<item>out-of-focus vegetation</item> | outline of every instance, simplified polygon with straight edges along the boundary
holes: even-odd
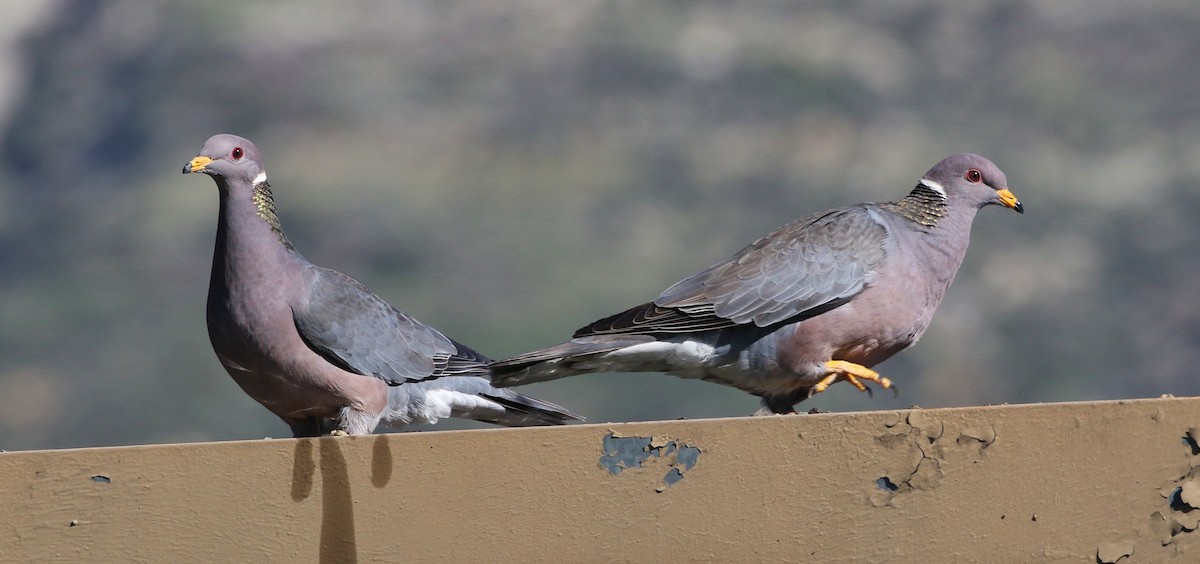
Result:
[[[796,216],[838,205],[900,197],[938,159],[953,152],[976,151],[997,161],[1028,210],[1024,216],[989,207],[977,218],[971,251],[929,332],[918,346],[880,366],[902,391],[870,399],[843,384],[801,406],[845,410],[1198,394],[1194,367],[1200,359],[1200,72],[1200,6],[1194,2],[932,2],[800,4],[555,2],[77,2],[16,7],[0,33],[0,174],[0,448],[15,449],[286,436],[286,427],[235,387],[210,353],[203,312],[218,201],[211,180],[178,173],[210,134],[230,131],[253,139],[263,152],[287,232],[307,258],[357,277],[402,309],[497,358],[558,342],[587,322],[655,297],[661,290]],[[654,374],[587,376],[533,386],[525,391],[569,406],[594,422],[745,415],[756,409],[756,398],[729,388]]]

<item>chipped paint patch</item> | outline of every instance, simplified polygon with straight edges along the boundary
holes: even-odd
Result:
[[[627,470],[643,468],[659,464],[655,460],[662,460],[668,465],[668,469],[656,491],[660,492],[682,480],[686,472],[695,466],[701,453],[699,448],[664,437],[656,436],[640,436],[622,437],[610,432],[602,440],[602,452],[598,464],[612,475],[618,475]]]
[[[1109,564],[1115,563],[1124,558],[1132,556],[1134,552],[1134,542],[1126,540],[1124,541],[1108,542],[1100,544],[1097,550],[1097,559],[1100,563]]]
[[[1183,444],[1189,447],[1190,453],[1193,456],[1200,455],[1200,442],[1197,438],[1197,435],[1200,429],[1194,427],[1189,428],[1181,440]]]
[[[1152,514],[1150,531],[1163,547],[1173,543],[1179,535],[1200,529],[1200,447],[1200,428],[1192,427],[1187,429],[1180,441],[1185,449],[1184,455],[1188,464],[1186,473],[1165,483],[1159,490],[1159,494],[1164,498],[1166,507]]]
[[[603,438],[603,453],[599,460],[600,465],[614,475],[618,475],[625,469],[642,467],[642,463],[650,456],[652,437],[619,437],[610,433]]]
[[[911,411],[904,417],[898,417],[896,422],[884,426],[890,431],[875,438],[879,443],[890,449],[908,451],[910,462],[878,478],[875,482],[876,489],[868,497],[873,507],[891,506],[894,496],[912,491],[936,488],[942,476],[941,463],[943,457],[942,446],[938,442],[945,432],[942,423],[919,411]]]
[[[867,498],[874,507],[891,506],[895,496],[915,491],[936,489],[944,476],[944,466],[951,462],[977,463],[986,457],[985,450],[997,441],[996,429],[987,423],[963,428],[957,431],[947,430],[945,424],[933,415],[920,409],[914,409],[906,412],[897,412],[894,420],[884,424],[884,433],[876,436],[876,441],[887,449],[907,452],[907,456],[900,456],[898,465],[886,469],[885,473],[876,480]]]

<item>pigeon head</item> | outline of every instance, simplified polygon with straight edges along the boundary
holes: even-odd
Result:
[[[1002,205],[1023,214],[1023,205],[1008,188],[1005,174],[989,160],[979,155],[964,153],[950,156],[941,161],[924,174],[919,184],[941,194],[951,206],[958,204],[978,208],[988,205]]]
[[[253,204],[255,213],[266,222],[282,244],[292,248],[282,230],[266,175],[262,165],[261,154],[253,143],[244,138],[228,134],[219,134],[208,139],[197,156],[183,166],[182,173],[202,173],[213,177],[217,184],[221,195],[223,218],[227,199]]]
[[[261,155],[253,143],[244,138],[228,134],[219,134],[208,139],[198,155],[185,165],[182,170],[184,174],[197,172],[213,176],[219,184],[226,185],[230,182],[252,186],[266,182],[266,176],[263,168]]]

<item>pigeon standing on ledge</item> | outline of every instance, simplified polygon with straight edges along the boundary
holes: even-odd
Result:
[[[331,433],[370,434],[380,422],[395,428],[454,416],[510,426],[561,424],[582,418],[556,405],[492,386],[487,378],[490,359],[392,307],[357,281],[341,273],[313,265],[297,252],[283,233],[258,149],[249,140],[231,135],[216,135],[207,141],[198,155],[183,167],[183,172],[212,175],[220,191],[220,208],[207,308],[208,331],[217,357],[236,383],[250,396],[287,423],[297,438]]]
[[[889,389],[893,384],[870,368],[915,343],[924,332],[965,256],[973,217],[981,207],[996,204],[1023,213],[1023,206],[1008,188],[1005,176],[991,161],[972,153],[946,157],[925,174],[906,198],[890,203],[867,203],[803,216],[745,248],[729,258],[671,286],[655,300],[580,328],[571,341],[493,363],[493,384],[503,386],[537,382],[592,372],[659,372],[731,385],[762,398],[762,413],[794,413],[794,405],[842,380],[866,392],[865,380]]]

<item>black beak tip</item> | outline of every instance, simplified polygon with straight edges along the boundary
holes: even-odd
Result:
[[[1017,213],[1023,214],[1024,212],[1024,208],[1022,203],[1018,202],[1017,202],[1013,208]]]

